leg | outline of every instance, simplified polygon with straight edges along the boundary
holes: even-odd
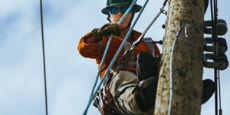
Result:
[[[133,73],[129,71],[120,71],[118,75],[113,78],[108,85],[112,95],[114,98],[115,104],[117,108],[118,109],[124,114],[134,114],[143,115],[147,112],[145,112],[140,109],[141,104],[140,106],[138,102],[137,101],[137,97],[139,94],[138,90],[136,90],[136,84],[139,83],[139,80],[137,76]],[[152,113],[153,115],[153,110]]]

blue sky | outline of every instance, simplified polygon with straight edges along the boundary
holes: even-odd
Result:
[[[106,16],[100,12],[103,7],[105,7],[106,0],[43,0],[44,20],[44,29],[45,45],[46,61],[47,81],[48,101],[49,115],[81,115],[85,109],[97,72],[97,66],[95,60],[83,58],[79,54],[77,48],[80,38],[93,29],[101,26],[106,23],[107,23]],[[41,35],[40,16],[40,4],[39,0],[0,0],[0,93],[0,115],[45,115],[45,106],[43,74],[42,49]],[[156,1],[150,0],[140,19],[134,29],[143,32],[146,27],[158,12],[164,1]],[[221,78],[222,106],[224,115],[229,115],[230,113],[229,107],[230,99],[229,84],[230,78],[228,77],[229,73],[229,68],[220,72]],[[155,40],[162,40],[165,31],[160,26],[165,23],[166,16],[161,15],[146,35],[151,37]],[[219,11],[219,18],[226,20],[227,23],[230,22],[229,14],[227,9],[230,1],[218,1]],[[202,106],[201,115],[214,115],[214,98],[213,98]],[[204,79],[208,78],[213,79],[213,70],[204,68],[203,80]],[[99,115],[99,112],[95,108],[91,106],[87,115]],[[210,20],[210,7],[205,16],[205,20]],[[226,38],[229,46],[228,38],[230,38],[229,32],[222,37]],[[140,0],[137,3],[141,5],[145,2]],[[230,55],[229,50],[226,53],[229,58]],[[162,50],[161,45],[158,45],[161,51]]]

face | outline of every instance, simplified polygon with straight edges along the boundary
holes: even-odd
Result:
[[[111,21],[114,23],[118,23],[122,16],[124,15],[121,11],[120,9],[119,12],[116,14],[110,14]],[[120,25],[121,29],[126,28],[130,21],[132,16],[132,13],[128,13],[127,15],[121,23]],[[108,9],[115,7],[121,7],[125,6],[129,7],[126,5],[116,5],[111,7]]]

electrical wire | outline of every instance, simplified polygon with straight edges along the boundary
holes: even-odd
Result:
[[[187,21],[185,20],[183,20],[179,22],[179,29],[174,40],[174,42],[172,48],[170,59],[170,97],[169,101],[168,114],[169,115],[171,114],[172,101],[173,91],[173,82],[172,69],[172,65],[173,51],[178,37],[181,31],[181,27],[180,27],[182,22],[186,22],[185,33],[185,38],[187,39],[188,38],[187,31],[188,26],[189,26]]]
[[[216,27],[217,19],[217,1],[215,0],[210,0],[211,2],[211,8],[212,24],[212,31],[213,47],[213,51],[214,59],[217,55],[218,56],[216,44],[217,35],[216,31],[217,31]],[[217,75],[217,70],[215,67],[214,72],[214,82],[216,87],[215,90],[215,114],[218,115],[218,97],[217,86],[218,88],[217,82],[217,78],[218,80]]]
[[[221,93],[220,80],[220,74],[218,69],[217,73],[218,71],[218,87],[219,93],[218,91],[219,95],[219,109],[220,107],[219,111],[219,115],[222,115],[221,100]]]
[[[46,78],[46,69],[45,58],[45,54],[44,39],[43,24],[43,19],[42,4],[42,0],[40,0],[40,9],[41,23],[41,27],[42,41],[43,56],[43,61],[44,75],[44,81],[45,95],[45,101],[46,115],[48,115],[48,106],[47,97],[47,93]]]

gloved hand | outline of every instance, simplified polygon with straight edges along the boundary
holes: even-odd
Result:
[[[96,40],[98,41],[99,40],[103,40],[101,39],[105,36],[108,36],[112,34],[110,33],[112,33],[117,36],[119,36],[121,31],[121,30],[120,26],[116,23],[108,23],[104,25],[100,28],[92,30],[92,34],[94,35]]]
[[[111,95],[110,90],[105,88],[103,91],[99,92],[99,99],[100,97],[99,102],[98,109],[101,114],[102,115],[110,115],[110,111],[112,106],[113,101],[112,94]],[[105,97],[105,100],[102,98]],[[106,99],[107,103],[105,101]]]

